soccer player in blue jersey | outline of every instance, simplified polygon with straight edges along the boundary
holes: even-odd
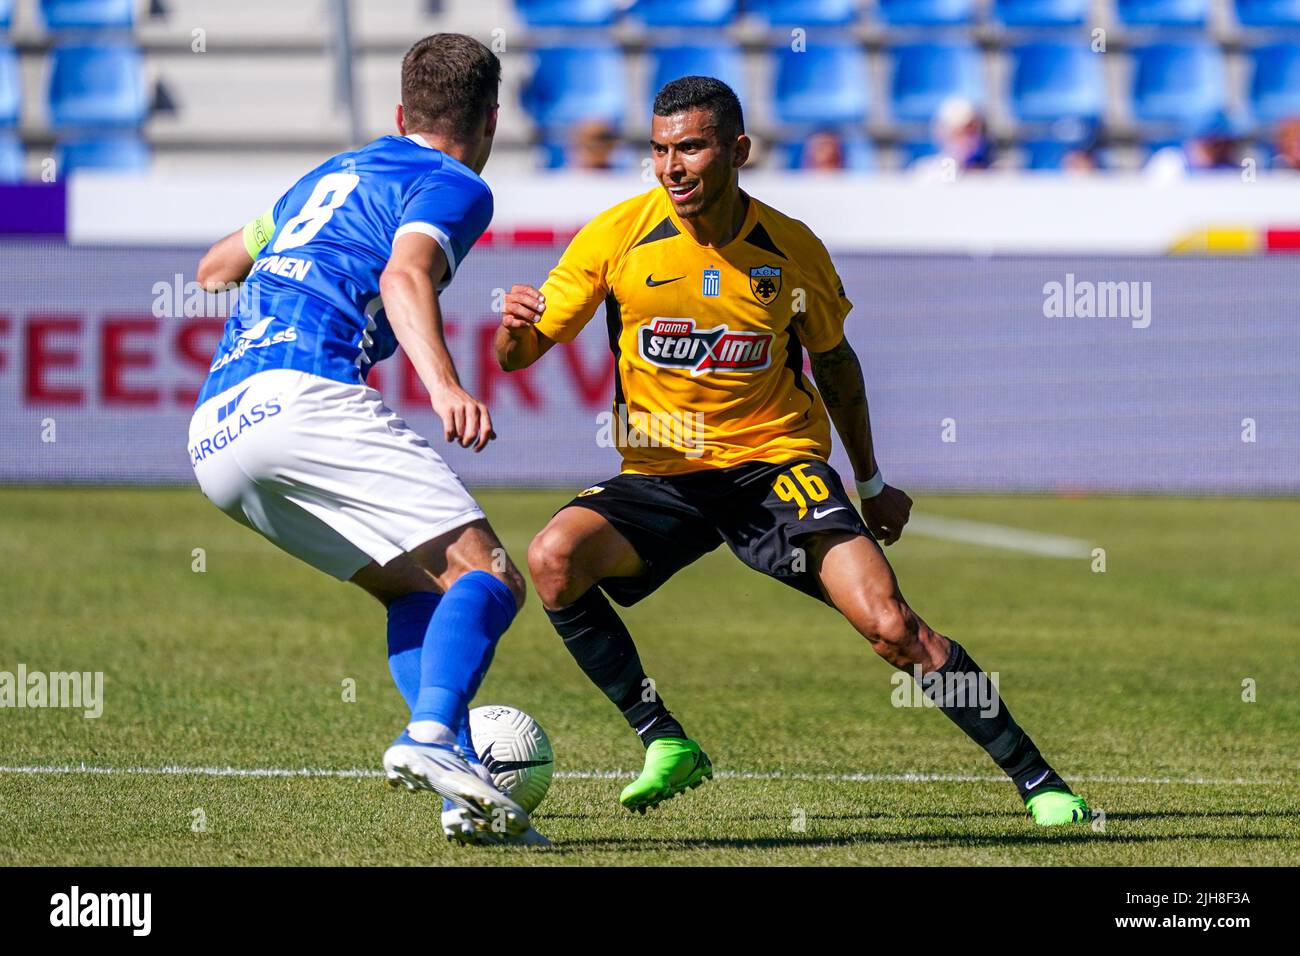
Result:
[[[524,601],[525,583],[467,489],[429,443],[392,412],[366,380],[368,370],[401,345],[430,395],[447,439],[480,452],[494,436],[489,410],[462,387],[444,340],[438,296],[491,220],[494,198],[479,174],[490,154],[497,121],[500,63],[494,54],[470,36],[438,33],[414,44],[402,63],[402,102],[395,113],[398,133],[328,160],[301,178],[266,214],[215,244],[200,263],[198,280],[211,289],[243,280],[239,302],[224,330],[190,426],[188,449],[201,489],[216,506],[302,561],[369,592],[387,607],[389,668],[411,711],[410,721],[382,759],[390,783],[442,793],[446,834],[466,842],[541,841],[523,808],[496,789],[475,756],[468,735],[468,706],[490,663],[496,644]]]

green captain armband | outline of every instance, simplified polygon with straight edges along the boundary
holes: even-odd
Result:
[[[269,209],[260,216],[246,224],[242,234],[244,246],[250,258],[255,260],[262,249],[267,245],[274,233],[275,227],[273,216],[273,209]]]

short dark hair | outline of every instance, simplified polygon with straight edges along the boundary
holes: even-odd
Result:
[[[726,140],[744,133],[743,112],[738,98],[732,88],[722,81],[712,77],[694,75],[680,78],[666,83],[654,98],[653,113],[659,116],[669,116],[691,109],[703,109],[711,112],[720,135]]]
[[[407,129],[412,132],[433,132],[458,142],[470,139],[484,122],[497,101],[501,75],[501,66],[498,57],[478,40],[462,34],[442,33],[425,37],[414,44],[402,60],[401,95]]]

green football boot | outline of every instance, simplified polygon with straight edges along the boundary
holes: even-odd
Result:
[[[1026,804],[1029,814],[1038,826],[1056,826],[1088,822],[1091,816],[1084,798],[1069,791],[1052,790],[1039,793],[1027,798]]]
[[[640,776],[623,790],[619,798],[622,805],[633,811],[642,813],[689,788],[694,789],[713,776],[713,769],[708,757],[694,740],[680,738],[661,738],[652,742],[647,748],[644,768]]]

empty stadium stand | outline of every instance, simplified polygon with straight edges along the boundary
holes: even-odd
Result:
[[[1115,167],[1134,167],[1157,145],[1213,128],[1228,129],[1264,157],[1276,124],[1300,114],[1300,0],[380,0],[0,0],[0,175],[39,175],[42,160],[56,156],[80,168],[205,168],[236,163],[291,168],[392,130],[401,55],[417,37],[442,30],[466,31],[493,45],[503,60],[502,110],[494,166],[519,170],[564,164],[566,132],[575,121],[597,118],[614,125],[633,153],[645,142],[649,104],[661,83],[692,71],[719,75],[741,95],[759,163],[798,169],[804,139],[812,130],[835,130],[849,169],[896,169],[935,148],[930,124],[943,100],[961,96],[985,110],[990,134],[1005,163],[1050,170],[1083,141],[1105,151]]]

